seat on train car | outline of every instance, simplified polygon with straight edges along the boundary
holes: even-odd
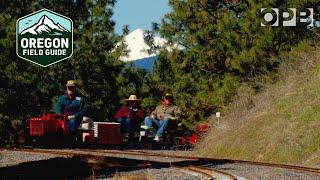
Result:
[[[93,129],[93,126],[94,124],[92,119],[84,116],[81,123],[80,124],[78,128],[78,130],[88,130]]]

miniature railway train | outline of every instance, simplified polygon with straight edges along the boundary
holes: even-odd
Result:
[[[23,145],[30,146],[35,146],[39,145],[46,146],[51,146],[55,145],[60,146],[66,146],[71,145],[95,147],[95,146],[110,147],[128,147],[129,141],[123,137],[121,124],[113,122],[97,122],[89,121],[81,123],[76,134],[70,134],[68,127],[68,119],[66,115],[56,114],[44,113],[37,117],[33,117],[25,118],[24,123],[24,133],[20,136],[20,141]],[[153,140],[155,133],[155,129],[148,129],[143,125],[136,127],[135,135],[130,141],[134,148],[144,147],[145,148],[154,148],[155,146],[159,148],[174,148],[178,149],[191,147],[197,143],[201,135],[209,130],[209,126],[205,124],[200,124],[196,126],[195,130],[191,130],[183,125],[175,123],[169,123],[163,135],[162,141],[158,143],[154,143]]]

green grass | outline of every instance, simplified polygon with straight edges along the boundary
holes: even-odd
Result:
[[[229,158],[271,162],[310,165],[316,165],[320,164],[320,50],[320,46],[311,46],[304,42],[288,54],[283,55],[283,63],[280,68],[280,73],[264,78],[265,86],[264,92],[254,93],[245,85],[231,105],[223,111],[219,126],[215,126],[195,149],[197,154],[213,157],[222,158]],[[211,121],[215,125],[216,123],[213,117]],[[275,82],[269,79],[278,78]]]

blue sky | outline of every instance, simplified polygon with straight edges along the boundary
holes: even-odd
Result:
[[[116,22],[116,33],[122,33],[122,27],[125,25],[129,25],[130,32],[134,31],[135,29],[140,28],[143,30],[151,29],[151,23],[156,22],[160,23],[161,18],[168,12],[171,10],[168,4],[168,0],[118,0],[114,9],[114,14],[112,19]]]

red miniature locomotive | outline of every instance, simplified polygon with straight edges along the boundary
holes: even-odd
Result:
[[[38,117],[33,117],[26,119],[25,126],[24,142],[31,145],[38,144],[50,145],[57,144],[63,144],[63,146],[68,146],[68,143],[74,143],[74,138],[76,138],[78,144],[82,145],[86,144],[93,145],[121,145],[125,143],[121,130],[121,124],[113,122],[104,122],[82,121],[76,134],[70,134],[68,126],[68,118],[66,115],[58,114],[43,113]],[[197,143],[199,138],[199,135],[208,131],[209,125],[198,125],[195,131],[189,130],[188,127],[175,125],[166,130],[164,135],[162,144],[168,145],[168,147],[179,146],[193,145]],[[137,143],[134,144],[143,146],[141,147],[147,147],[143,145],[152,142],[153,136],[147,136],[146,129],[141,128],[136,134]],[[69,139],[73,139],[70,141],[65,141]]]

